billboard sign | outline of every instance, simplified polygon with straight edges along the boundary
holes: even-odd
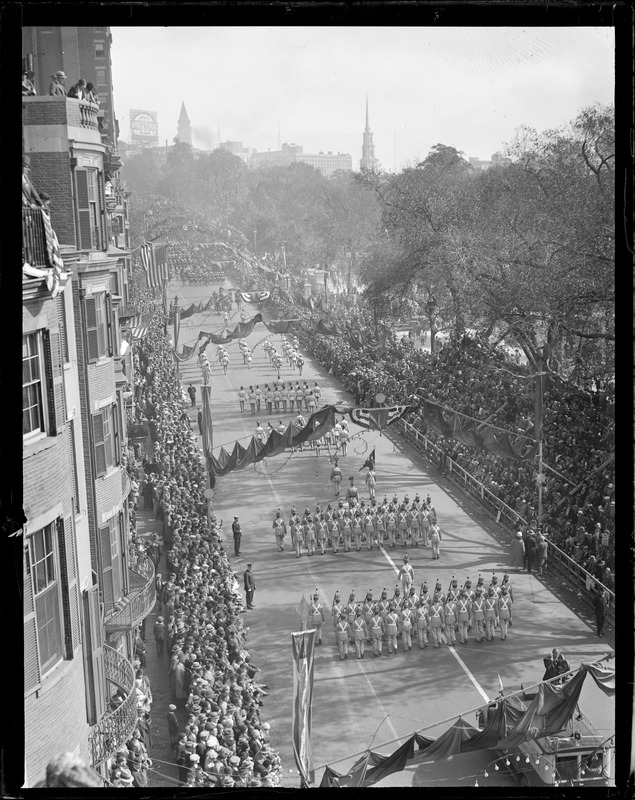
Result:
[[[129,113],[130,125],[130,142],[136,144],[143,146],[158,146],[158,116],[157,112],[131,109]]]

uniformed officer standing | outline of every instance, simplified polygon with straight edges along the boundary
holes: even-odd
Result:
[[[345,611],[343,611],[341,615],[337,618],[336,629],[336,638],[339,650],[340,660],[343,660],[348,657],[348,643],[350,634],[349,631],[349,625]]]
[[[388,650],[388,654],[397,653],[398,642],[397,641],[397,635],[399,628],[399,615],[397,609],[397,602],[392,601],[385,621],[387,641]]]
[[[339,496],[340,492],[340,486],[342,478],[342,471],[339,466],[338,459],[335,457],[330,478],[333,484],[335,496]]]
[[[404,562],[399,571],[398,577],[401,581],[404,598],[407,597],[409,593],[410,587],[414,582],[414,570],[412,566],[409,562],[409,555],[405,554],[403,558]]]
[[[323,627],[325,620],[324,610],[323,606],[319,601],[319,594],[317,589],[313,596],[312,602],[310,606],[310,614],[313,626],[316,630],[317,645],[321,645],[322,641]]]
[[[445,624],[444,615],[444,605],[438,596],[433,601],[429,613],[429,624],[430,634],[435,648],[439,647],[441,640],[441,631]]]
[[[356,608],[356,613],[352,623],[353,636],[357,659],[363,658],[364,653],[365,643],[368,637],[368,632],[365,619],[362,614],[362,609],[358,604]]]
[[[376,476],[374,469],[370,468],[366,476],[365,481],[368,487],[369,493],[369,497],[373,499],[375,498]]]
[[[412,647],[412,633],[414,614],[413,610],[408,602],[405,602],[399,616],[400,628],[403,640],[404,650],[410,650]]]
[[[419,645],[421,649],[426,648],[428,643],[428,613],[429,607],[424,598],[420,597],[417,603],[414,616],[414,625],[416,632]]]
[[[498,599],[493,588],[491,586],[485,599],[485,623],[486,637],[487,641],[493,641],[497,619],[498,605]]]
[[[505,640],[507,638],[508,626],[512,618],[512,608],[513,602],[507,586],[504,583],[501,589],[501,594],[498,600],[498,614],[501,630],[501,640]]]
[[[485,619],[485,602],[482,593],[482,588],[477,586],[475,593],[475,597],[471,605],[471,616],[472,622],[475,632],[475,638],[476,642],[481,642],[484,636],[483,624]]]
[[[376,657],[382,654],[382,641],[385,631],[385,627],[383,619],[379,612],[379,608],[377,604],[375,604],[372,609],[372,613],[368,627],[370,631],[371,639],[373,648],[373,652]]]
[[[471,602],[467,595],[466,588],[461,589],[457,603],[457,612],[459,639],[461,643],[466,644],[468,640],[468,627],[470,619]]]
[[[282,517],[282,513],[279,509],[273,522],[273,529],[279,551],[284,551],[284,537],[286,534],[286,525]]]
[[[457,611],[457,603],[453,596],[449,595],[446,599],[444,606],[445,627],[446,639],[448,645],[456,645]]]

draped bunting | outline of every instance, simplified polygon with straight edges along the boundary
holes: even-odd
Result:
[[[182,350],[180,354],[174,350],[174,355],[177,361],[181,362],[189,360],[194,354],[196,349],[196,345],[191,346],[183,345]]]
[[[352,421],[357,424],[370,430],[383,430],[398,419],[413,407],[408,405],[400,405],[391,407],[363,408],[356,407],[349,410],[349,415]]]
[[[316,327],[316,331],[322,335],[327,336],[341,336],[342,332],[340,328],[335,324],[327,325],[321,317],[317,323]]]
[[[293,422],[288,425],[284,433],[273,430],[270,434],[268,440],[264,443],[253,436],[247,447],[242,446],[240,442],[236,442],[230,454],[223,446],[217,456],[210,455],[209,464],[215,476],[221,476],[259,462],[266,458],[278,455],[288,449],[322,437],[328,431],[335,427],[335,408],[331,406],[326,406],[310,416],[305,426],[300,428]]]
[[[246,292],[240,291],[240,296],[245,303],[250,303],[262,301],[267,300],[270,296],[270,291],[254,291]]]
[[[615,671],[595,664],[582,664],[576,674],[564,685],[540,684],[536,695],[528,707],[516,696],[498,699],[487,707],[488,714],[484,728],[480,730],[467,723],[461,716],[436,740],[415,733],[393,753],[387,756],[368,750],[354,764],[347,773],[341,774],[326,765],[320,787],[371,786],[387,776],[403,769],[408,761],[420,762],[437,760],[464,753],[487,749],[504,750],[513,748],[526,741],[556,735],[566,729],[574,714],[586,675],[590,674],[604,693],[612,697],[615,690]],[[372,770],[368,764],[379,765]]]
[[[525,437],[517,437],[488,425],[470,419],[463,415],[456,412],[446,411],[439,405],[425,399],[421,404],[424,421],[428,427],[448,438],[453,438],[468,446],[478,446],[504,458],[508,458],[516,460],[533,460],[537,451],[537,446],[536,442]]]

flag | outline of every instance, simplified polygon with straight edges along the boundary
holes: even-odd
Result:
[[[371,430],[383,430],[398,419],[413,406],[408,405],[397,405],[399,406],[387,407],[363,408],[357,407],[350,409],[349,416],[354,423]]]
[[[144,243],[140,249],[140,258],[142,266],[147,276],[150,266],[152,250],[152,245],[148,243]]]
[[[359,471],[360,471],[366,468],[374,470],[375,466],[375,447],[362,466]]]
[[[316,630],[311,630],[292,633],[293,664],[294,670],[294,687],[292,733],[293,746],[295,761],[301,777],[301,787],[309,787],[315,782],[311,741],[312,703],[315,637]]]
[[[139,326],[131,327],[130,329],[133,339],[139,340],[146,336],[148,332],[148,327],[141,325]]]
[[[206,457],[211,457],[213,448],[213,431],[211,411],[211,385],[206,384],[201,387],[202,399],[203,425],[202,423],[203,452]]]
[[[158,274],[160,280],[169,280],[168,261],[168,244],[159,244],[154,246],[154,256]]]
[[[174,308],[173,323],[174,321],[174,345],[175,351],[178,346],[178,341],[180,330],[180,309],[178,305],[175,305]]]

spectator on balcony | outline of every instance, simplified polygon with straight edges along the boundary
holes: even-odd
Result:
[[[22,96],[33,96],[37,94],[33,80],[34,76],[34,72],[30,70],[23,70],[22,75]]]
[[[86,85],[84,99],[99,106],[100,102],[98,94],[96,88],[92,82],[88,82]]]
[[[66,76],[64,72],[60,70],[55,73],[52,77],[53,79],[49,87],[49,96],[67,96],[65,85]]]
[[[86,86],[86,81],[81,78],[68,90],[68,97],[72,97],[81,100],[85,98]]]

